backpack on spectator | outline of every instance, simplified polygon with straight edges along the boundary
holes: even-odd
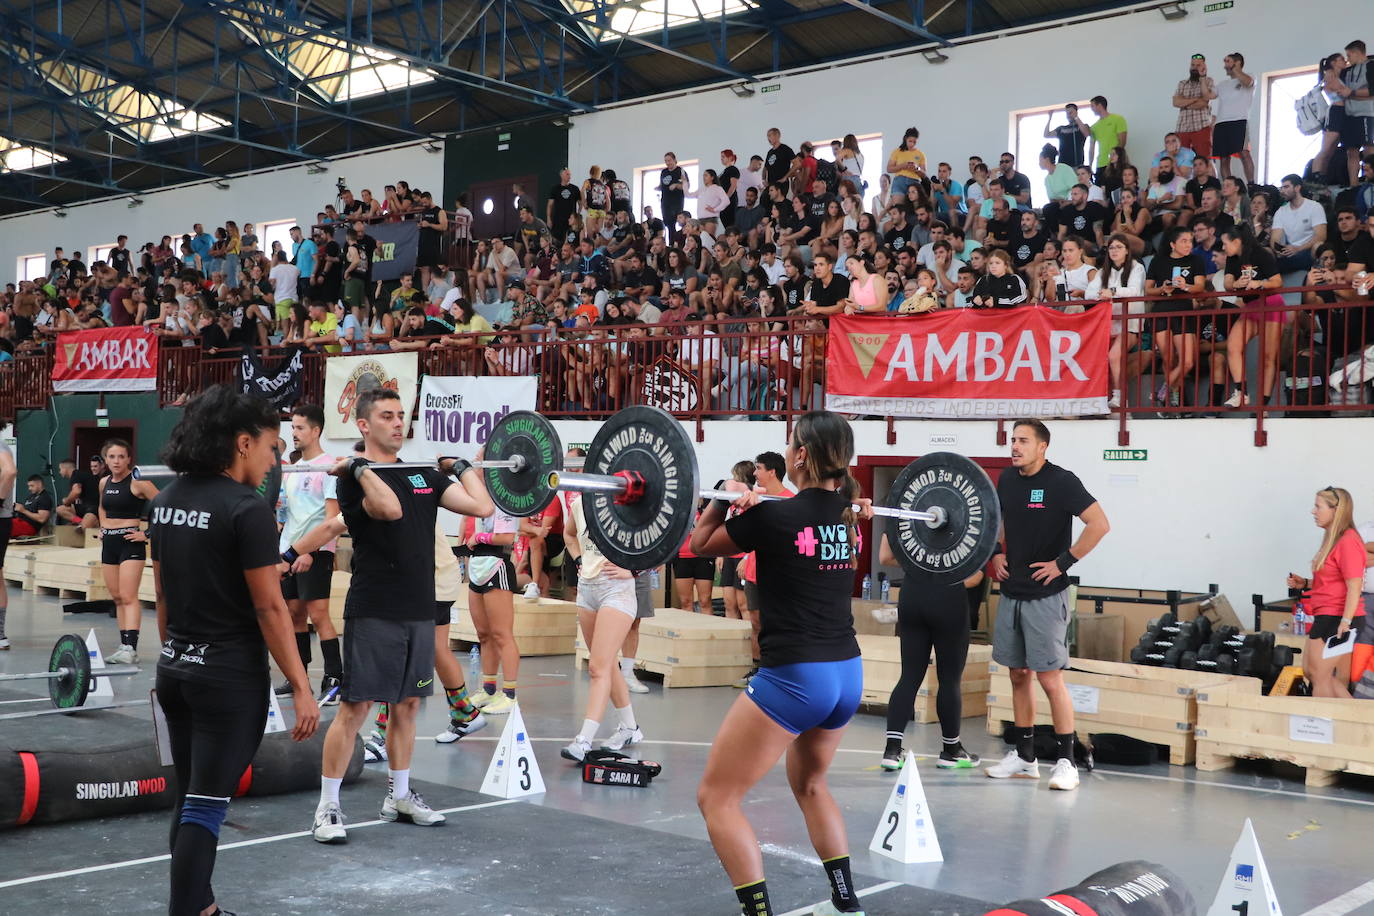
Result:
[[[1323,92],[1319,83],[1294,102],[1298,132],[1308,136],[1316,135],[1324,130],[1329,110],[1329,104]]]
[[[1268,202],[1268,211],[1271,216],[1278,213],[1280,207],[1284,206],[1284,201],[1278,188],[1273,185],[1252,184],[1249,188],[1250,196],[1264,195]]]
[[[825,182],[827,192],[833,194],[837,193],[839,183],[838,172],[833,162],[817,158],[816,180]]]

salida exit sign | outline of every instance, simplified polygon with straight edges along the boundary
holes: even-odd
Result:
[[[1148,459],[1148,450],[1142,449],[1105,449],[1103,453],[1103,460],[1108,461],[1143,461]]]

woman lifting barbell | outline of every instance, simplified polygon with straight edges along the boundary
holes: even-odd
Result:
[[[1317,491],[1311,514],[1316,525],[1324,530],[1322,542],[1312,562],[1310,578],[1289,573],[1287,587],[1307,589],[1307,611],[1315,617],[1302,655],[1304,671],[1311,684],[1313,696],[1350,698],[1349,679],[1352,655],[1348,653],[1330,658],[1323,658],[1327,640],[1353,629],[1357,631],[1365,624],[1367,611],[1363,604],[1362,589],[1366,565],[1365,545],[1353,523],[1353,499],[1347,490],[1333,486]]]
[[[862,667],[851,612],[858,515],[871,518],[872,502],[858,499],[860,514],[852,509],[859,488],[847,470],[854,453],[852,429],[840,415],[820,410],[801,417],[784,454],[789,478],[798,491],[795,499],[763,502],[741,482],[730,480],[725,487],[741,494],[735,505],[741,513],[727,521],[724,502],[715,500],[702,515],[691,537],[692,550],[701,556],[726,556],[755,549],[759,589],[761,666],[745,694],[731,706],[714,741],[697,796],[713,845],[734,886],[744,914],[765,916],[771,913],[757,838],[741,807],[744,795],[786,752],[788,780],[806,819],[811,840],[826,869],[833,895],[815,913],[862,912],[852,881],[843,816],[825,781],[846,725],[858,707],[862,688]]]
[[[221,912],[210,884],[219,833],[231,797],[263,738],[270,684],[266,655],[269,651],[294,688],[295,740],[306,740],[317,730],[320,712],[296,647],[291,619],[280,589],[274,513],[255,491],[276,458],[273,452],[280,420],[268,403],[217,385],[190,401],[165,450],[167,464],[180,476],[152,502],[153,564],[159,631],[163,646],[157,669],[156,694],[166,717],[178,792],[170,833],[171,881],[170,916],[205,916]]]
[[[141,527],[147,502],[158,495],[158,488],[149,481],[134,477],[131,448],[126,440],[115,438],[105,442],[101,449],[109,474],[100,481],[98,511],[100,522],[102,571],[105,585],[116,608],[121,646],[106,660],[113,664],[136,664],[142,611],[138,593],[146,558],[147,537]]]

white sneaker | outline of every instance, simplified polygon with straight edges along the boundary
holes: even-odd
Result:
[[[418,826],[435,826],[445,822],[445,817],[431,808],[416,791],[411,790],[403,798],[395,799],[389,794],[385,799],[379,815],[381,819],[393,822],[399,820],[407,821]]]
[[[515,707],[515,702],[503,692],[499,691],[481,707],[482,711],[484,715],[506,715]]]
[[[11,647],[10,641],[6,638],[0,636],[0,650],[9,650]]]
[[[334,843],[346,841],[347,835],[340,806],[335,803],[328,803],[318,807],[315,817],[313,829],[313,836],[316,841],[322,843]]]
[[[469,696],[469,702],[475,707],[480,709],[484,708],[487,704],[493,700],[496,694],[487,694],[484,690],[480,690],[476,693]]]
[[[898,621],[898,612],[896,606],[885,606],[871,609],[871,616],[877,623],[885,625],[894,624]]]
[[[371,763],[386,762],[388,757],[384,738],[374,730],[369,737],[363,739],[364,763]]]
[[[1225,407],[1232,408],[1237,408],[1249,402],[1247,396],[1240,389],[1236,389],[1233,393],[1227,400],[1223,402]]]
[[[445,731],[435,736],[436,743],[453,743],[460,739],[483,729],[488,725],[488,719],[480,712],[472,718],[463,723],[453,719]]]
[[[109,664],[114,665],[130,665],[137,664],[138,657],[136,652],[132,647],[125,645],[121,645],[118,649],[106,657],[105,661]]]
[[[642,742],[644,738],[642,730],[637,727],[629,728],[622,723],[618,725],[613,735],[601,744],[602,748],[616,751],[620,751],[626,747]]]
[[[563,758],[579,763],[583,761],[587,753],[592,750],[591,744],[579,734],[573,740],[570,744],[561,749],[560,754]]]
[[[864,910],[850,911],[840,911],[836,908],[831,900],[826,900],[821,903],[816,905],[812,912],[813,916],[865,916]]]
[[[535,600],[540,598],[540,592],[537,583],[531,582],[525,588],[523,592],[523,597],[528,600]]]
[[[1054,763],[1049,782],[1049,789],[1071,791],[1079,787],[1080,779],[1078,771],[1074,763],[1070,760],[1061,758]]]
[[[1108,406],[1113,409],[1121,407],[1121,391],[1113,389],[1111,393]]]
[[[626,683],[627,688],[631,693],[642,694],[646,694],[650,692],[649,687],[639,680],[633,670],[628,671],[622,670],[622,674]]]
[[[1034,761],[1029,762],[1023,761],[1016,749],[1008,750],[1005,757],[999,763],[986,767],[984,771],[988,777],[996,779],[1018,778],[1023,779],[1039,779],[1038,762]]]

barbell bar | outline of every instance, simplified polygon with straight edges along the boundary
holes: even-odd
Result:
[[[25,712],[0,714],[0,720],[9,720],[26,719],[40,716],[100,711],[129,707],[142,706],[149,706],[150,700],[145,696],[144,698],[119,701],[104,704],[89,706],[83,705],[72,707],[47,709]]]
[[[550,472],[546,478],[546,485],[552,489],[586,493],[593,492],[613,494],[622,499],[636,500],[642,497],[642,491],[638,483],[630,476],[614,476],[568,472]],[[924,522],[929,528],[937,528],[944,524],[947,518],[945,510],[938,506],[929,511],[913,510],[873,505],[873,515]],[[698,489],[698,496],[703,499],[736,501],[746,494],[737,491],[709,488]],[[758,494],[759,501],[778,501],[785,497],[766,494]],[[850,507],[857,512],[862,508],[855,504]]]
[[[468,462],[475,468],[483,470],[491,469],[496,470],[524,471],[529,465],[527,460],[522,456],[517,455],[507,459],[490,460],[486,459]],[[438,469],[440,461],[453,460],[453,456],[443,456],[433,461],[403,461],[391,463],[374,463],[370,466],[376,471],[391,470]],[[177,473],[165,465],[139,465],[134,468],[133,474],[136,479],[174,477]],[[327,473],[328,469],[321,466],[314,466],[293,464],[281,466],[280,472],[284,475],[315,473]],[[569,459],[572,463],[581,465],[579,459]]]
[[[68,634],[58,638],[50,654],[48,670],[43,672],[21,673],[0,675],[0,681],[47,680],[49,689],[49,698],[56,711],[83,708],[95,677],[129,676],[141,673],[142,669],[135,667],[115,667],[93,671],[85,641],[78,635]],[[0,718],[11,718],[33,715],[38,713],[20,713]]]

